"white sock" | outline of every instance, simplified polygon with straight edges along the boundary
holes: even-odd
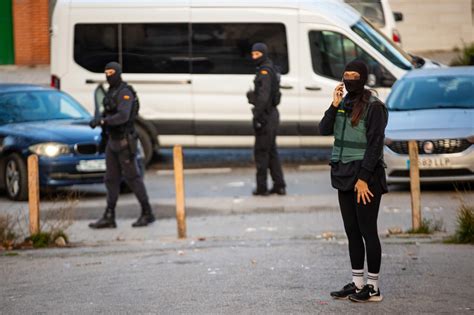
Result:
[[[373,285],[375,291],[377,292],[378,290],[378,280],[379,276],[378,272],[377,274],[372,273],[368,273],[367,282],[368,285]]]
[[[362,288],[364,285],[364,271],[363,269],[359,270],[354,270],[353,268],[352,273],[352,280],[358,289],[362,289]]]

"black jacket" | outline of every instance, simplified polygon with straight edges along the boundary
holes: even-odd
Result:
[[[347,170],[354,169],[356,170],[354,178],[350,179],[355,183],[358,178],[368,183],[374,182],[374,176],[378,177],[382,176],[377,168],[384,168],[384,164],[380,157],[380,152],[383,152],[385,128],[388,122],[388,118],[385,106],[382,102],[378,101],[366,105],[369,106],[367,113],[366,124],[367,148],[365,152],[363,160],[350,162],[352,168],[348,166]],[[319,125],[320,135],[334,135],[334,124],[337,112],[337,108],[331,105],[325,114]],[[383,179],[379,178],[381,184],[386,192],[386,185],[385,174],[383,171]],[[336,175],[332,171],[332,176]]]
[[[255,119],[260,122],[264,122],[269,114],[274,108],[272,104],[273,99],[272,90],[272,82],[273,74],[266,69],[270,69],[270,71],[275,71],[273,63],[270,59],[268,59],[260,65],[257,69],[256,76],[254,82],[254,91],[252,91],[247,94],[249,102],[255,106],[253,110],[254,118]]]

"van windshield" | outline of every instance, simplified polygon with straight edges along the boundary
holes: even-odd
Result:
[[[412,58],[400,48],[395,46],[392,42],[377,30],[364,20],[360,20],[350,28],[361,37],[385,57],[394,64],[400,68],[405,70],[409,70],[413,68],[411,61]]]

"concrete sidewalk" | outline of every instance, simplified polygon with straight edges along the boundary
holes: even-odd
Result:
[[[187,216],[220,215],[262,213],[319,213],[332,216],[339,221],[337,192],[330,187],[328,166],[285,167],[285,174],[288,186],[288,196],[255,197],[250,195],[254,185],[254,170],[250,168],[235,168],[187,170],[185,178]],[[52,216],[48,213],[63,208],[71,208],[73,218],[77,220],[94,220],[102,214],[105,207],[105,188],[101,186],[81,187],[73,201],[69,201],[65,198],[58,201],[42,201],[41,207],[43,216]],[[474,203],[474,192],[458,194],[448,187],[428,189],[422,192],[422,209],[424,217],[443,220],[448,232],[454,232],[457,210],[460,204],[459,198],[461,194],[467,203]],[[146,183],[155,213],[158,218],[173,218],[175,214],[174,179],[172,171],[163,171],[149,170],[146,177]],[[399,227],[405,230],[411,226],[411,208],[409,190],[395,187],[393,191],[383,196],[379,222],[384,228]],[[121,195],[117,209],[117,219],[135,219],[139,213],[139,206],[133,194]],[[27,210],[27,203],[12,202],[2,198],[0,202],[0,212],[12,214]]]
[[[90,231],[85,224],[75,224],[70,231],[71,237],[82,237],[82,246],[73,248],[19,251],[17,256],[0,256],[0,305],[4,314],[64,313],[98,314],[350,314],[452,314],[471,313],[474,308],[472,293],[474,251],[471,246],[445,245],[426,239],[383,238],[380,286],[385,299],[380,303],[356,304],[348,301],[332,300],[328,292],[339,288],[350,280],[350,268],[346,239],[338,234],[333,237],[323,238],[322,230],[343,224],[316,213],[263,214],[193,217],[188,220],[189,239],[176,241],[176,223],[170,219],[162,220],[147,228],[133,229],[129,226],[132,220],[120,220],[118,230]]]

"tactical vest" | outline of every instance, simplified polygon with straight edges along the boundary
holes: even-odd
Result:
[[[366,128],[366,122],[367,114],[370,104],[378,100],[375,96],[371,96],[368,103],[366,106],[357,126],[352,126],[351,119],[351,113],[348,113],[344,108],[344,99],[342,100],[337,112],[334,127],[334,136],[335,138],[331,157],[331,161],[335,162],[342,161],[343,163],[347,163],[358,160],[363,160],[367,145]],[[383,156],[383,152],[381,152],[381,159]]]
[[[139,103],[138,99],[137,94],[133,87],[129,85],[125,82],[122,82],[119,88],[116,89],[109,97],[108,103],[105,108],[106,115],[113,115],[117,113],[117,108],[120,101],[119,98],[120,93],[123,89],[127,88],[131,91],[134,98],[131,111],[130,116],[127,122],[121,125],[115,126],[107,126],[108,133],[110,134],[113,139],[121,139],[130,134],[135,133],[134,123],[138,115],[139,109]]]
[[[280,104],[282,95],[280,90],[281,72],[278,66],[274,65],[272,66],[274,67],[266,66],[264,65],[259,68],[259,70],[266,70],[270,73],[272,80],[271,87],[272,107],[276,107]]]

